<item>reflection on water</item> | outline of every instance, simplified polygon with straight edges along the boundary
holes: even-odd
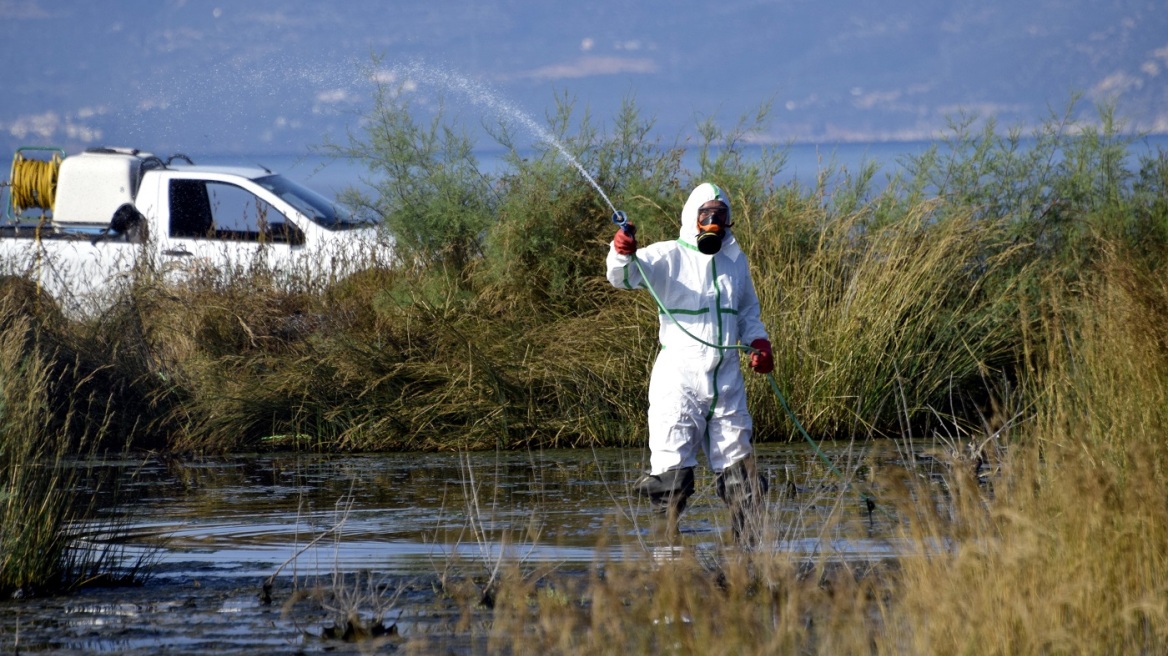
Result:
[[[583,571],[596,562],[654,557],[648,506],[630,496],[630,484],[647,465],[646,451],[608,449],[459,454],[451,453],[342,456],[268,454],[204,460],[106,463],[134,501],[108,510],[111,517],[129,511],[128,525],[114,537],[102,526],[78,527],[76,549],[120,548],[129,566],[148,554],[155,562],[147,586],[117,589],[87,589],[67,597],[0,602],[0,649],[62,653],[153,653],[160,645],[202,653],[286,653],[288,647],[335,652],[336,644],[311,641],[302,621],[285,618],[277,604],[263,605],[258,598],[261,582],[272,574],[284,595],[297,581],[365,570],[396,580],[408,592],[402,604],[433,607],[433,586],[408,582],[431,579],[457,562],[472,568],[504,558]],[[843,486],[807,446],[785,445],[759,448],[758,464],[771,482],[767,515],[769,540],[762,547],[801,556],[864,560],[895,557],[897,550],[881,512],[869,513],[857,492]],[[714,493],[712,473],[699,467],[698,490],[682,520],[682,541],[690,548],[713,551],[729,539],[728,514]],[[858,449],[845,444],[824,447],[835,466],[854,472],[862,460]],[[892,448],[886,458],[900,458]]]
[[[645,466],[643,452],[613,449],[461,454],[405,454],[352,456],[262,455],[193,462],[150,463],[135,467],[133,518],[123,542],[128,558],[156,548],[160,576],[179,575],[190,569],[225,575],[269,575],[299,552],[283,573],[296,574],[367,569],[399,573],[433,571],[435,559],[511,556],[534,562],[584,562],[623,557],[642,545],[650,518],[645,505],[630,496],[629,484]],[[774,548],[802,552],[837,551],[842,557],[886,553],[888,544],[857,542],[855,527],[837,523],[833,530],[849,536],[844,542],[824,534],[826,514],[836,505],[840,486],[805,447],[760,448],[759,464],[773,484],[768,517],[776,526]],[[712,475],[700,470],[698,492],[682,521],[683,538],[693,546],[713,548],[724,539],[727,518],[721,503],[712,492]],[[842,503],[860,505],[859,495],[845,493]],[[101,536],[81,532],[86,542],[100,542]],[[865,522],[863,513],[851,512],[852,522]],[[848,458],[837,447],[834,458]]]

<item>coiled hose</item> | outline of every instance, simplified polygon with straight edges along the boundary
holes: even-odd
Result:
[[[59,148],[49,148],[30,147],[18,149],[14,155],[10,178],[8,218],[18,217],[27,209],[41,209],[42,213],[35,230],[34,236],[36,244],[34,266],[34,276],[36,280],[36,290],[39,297],[42,289],[42,272],[44,257],[41,241],[41,232],[48,219],[48,212],[53,211],[55,206],[55,196],[59,173],[64,154]],[[22,154],[26,151],[50,151],[49,159],[28,159]]]
[[[48,160],[27,159],[19,149],[14,156],[10,176],[10,207],[15,216],[28,209],[38,209],[52,211],[55,205],[55,195],[62,157],[59,151],[54,151]]]

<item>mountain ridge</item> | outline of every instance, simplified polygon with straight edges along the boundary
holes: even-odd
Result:
[[[412,105],[425,112],[443,95],[468,125],[494,120],[483,108],[458,97],[459,89],[409,80],[393,72],[404,62],[416,62],[473,82],[541,122],[559,97],[572,98],[604,127],[627,97],[655,124],[655,134],[666,140],[694,138],[697,124],[709,116],[725,127],[773,102],[762,142],[918,141],[939,136],[953,117],[964,113],[1028,129],[1064,112],[1076,95],[1075,120],[1095,122],[1095,104],[1112,104],[1129,131],[1168,134],[1168,10],[1141,0],[1015,3],[999,0],[945,4],[908,0],[879,4],[856,2],[823,5],[802,0],[727,0],[719,3],[595,2],[560,6],[515,0],[414,3],[353,0],[341,6],[297,0],[257,0],[244,4],[191,0],[91,3],[80,0],[0,0],[0,88],[0,140],[7,150],[30,143],[58,145],[70,151],[93,145],[131,145],[146,148],[216,152],[300,152],[360,128],[360,115],[371,107],[373,75],[408,88]]]

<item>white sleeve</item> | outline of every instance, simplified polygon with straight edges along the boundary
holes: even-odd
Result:
[[[632,290],[646,288],[650,285],[659,293],[664,293],[672,280],[671,254],[676,251],[676,242],[660,241],[638,249],[635,257],[618,254],[611,243],[607,259],[607,278],[615,288]]]
[[[607,278],[612,285],[620,289],[636,289],[642,286],[642,278],[639,268],[633,264],[633,256],[623,255],[617,252],[614,246],[611,242],[606,262],[607,266]]]

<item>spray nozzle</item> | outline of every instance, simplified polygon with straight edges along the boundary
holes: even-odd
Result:
[[[612,222],[618,226],[623,231],[631,236],[635,235],[635,227],[629,223],[628,218],[625,212],[618,210],[612,215]]]

